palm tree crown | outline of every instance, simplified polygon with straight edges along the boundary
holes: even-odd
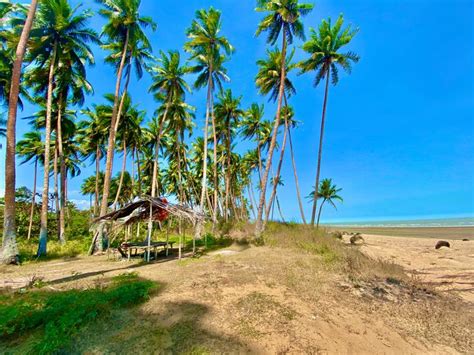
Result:
[[[308,14],[313,8],[313,4],[302,4],[298,3],[298,0],[257,0],[257,6],[256,11],[268,13],[259,24],[256,33],[257,37],[262,32],[266,31],[268,34],[267,42],[273,45],[275,44],[281,32],[282,32],[289,44],[292,44],[294,36],[303,40],[305,39],[304,28],[300,18]]]
[[[303,46],[304,51],[310,54],[310,58],[301,62],[299,65],[301,69],[301,73],[312,71],[316,71],[314,85],[317,86],[330,72],[333,85],[337,84],[339,79],[338,70],[338,66],[350,74],[352,67],[352,62],[357,63],[359,60],[359,56],[353,52],[338,53],[340,49],[351,41],[357,33],[359,29],[353,29],[349,26],[342,30],[343,20],[343,16],[341,13],[333,27],[331,24],[331,19],[323,20],[319,27],[318,31],[311,29],[310,39]]]

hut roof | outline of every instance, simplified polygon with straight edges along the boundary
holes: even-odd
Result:
[[[180,218],[185,218],[194,224],[205,219],[205,214],[197,211],[187,206],[170,203],[165,198],[159,197],[142,197],[142,198],[125,206],[118,210],[109,213],[101,217],[96,218],[93,222],[93,224],[101,224],[105,222],[116,222],[122,225],[127,225],[142,222],[149,221],[150,217],[150,203],[151,207],[152,220],[157,221],[161,221],[165,219],[170,215]]]

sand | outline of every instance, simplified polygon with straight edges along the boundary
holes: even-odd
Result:
[[[465,237],[469,234],[468,229],[459,231],[458,227],[451,230],[443,228],[435,233],[423,228],[396,228],[397,235],[421,233],[413,229],[422,230],[421,238],[382,235],[362,233],[365,243],[360,249],[371,257],[389,260],[402,266],[412,275],[429,284],[444,292],[457,294],[467,301],[474,303],[474,239],[462,242],[461,237]],[[437,250],[434,247],[439,238],[427,237],[435,235],[449,241],[451,247]],[[393,232],[390,227],[385,233]],[[344,237],[347,243],[350,236]]]

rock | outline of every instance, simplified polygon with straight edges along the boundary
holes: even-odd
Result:
[[[463,241],[469,241],[469,239],[468,238],[464,238],[464,239],[461,240]]]
[[[442,247],[446,247],[450,248],[450,243],[446,241],[438,241],[435,246],[435,249],[440,249]]]
[[[352,245],[359,244],[363,244],[364,240],[360,234],[358,233],[350,238],[350,242]]]

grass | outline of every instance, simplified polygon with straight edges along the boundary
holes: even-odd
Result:
[[[7,346],[15,346],[18,342],[30,345],[29,352],[41,354],[63,352],[67,352],[75,341],[75,337],[81,328],[104,317],[116,309],[127,308],[143,302],[148,299],[150,292],[155,288],[155,284],[151,281],[139,279],[136,274],[125,274],[113,278],[108,286],[85,290],[72,290],[59,292],[40,290],[29,290],[21,294],[3,294],[0,299],[0,342]]]
[[[39,243],[35,240],[18,240],[18,246],[20,254],[20,262],[23,263],[38,261],[43,261],[61,258],[69,258],[78,256],[87,253],[91,241],[90,237],[78,240],[69,240],[63,245],[57,241],[52,240],[48,241],[47,248],[47,255],[37,259],[36,254]]]
[[[357,247],[345,244],[335,235],[327,233],[324,229],[316,230],[308,226],[290,224],[286,224],[269,223],[267,230],[264,236],[265,244],[274,247],[298,249],[311,254],[318,256],[323,267],[344,273],[352,280],[368,280],[376,278],[383,279],[389,278],[399,280],[407,280],[407,277],[402,267],[394,263],[381,260],[375,260],[360,252]]]

